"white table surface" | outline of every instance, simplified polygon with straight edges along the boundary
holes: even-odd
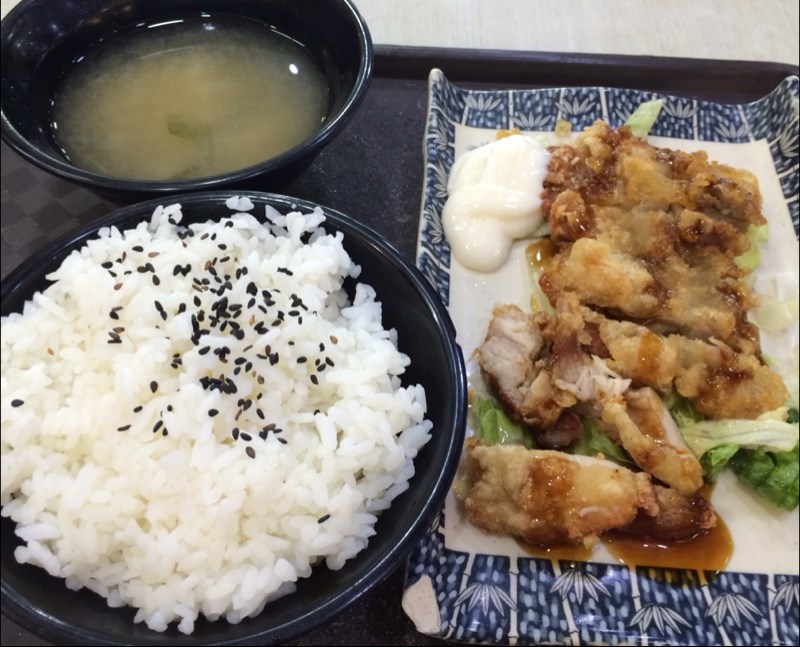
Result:
[[[779,62],[799,65],[800,20],[797,0],[353,0],[366,20],[375,44],[520,50],[547,52],[649,55]],[[1,0],[2,16],[6,14],[19,0]]]

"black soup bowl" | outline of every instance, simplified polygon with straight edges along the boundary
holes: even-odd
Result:
[[[0,40],[2,75],[2,140],[29,161],[49,172],[92,189],[119,204],[163,194],[241,186],[253,190],[278,190],[296,175],[338,134],[357,110],[367,90],[372,75],[373,49],[368,27],[351,0],[328,0],[317,2],[299,2],[290,0],[141,0],[22,0],[2,21]],[[70,159],[56,138],[52,112],[61,83],[77,65],[122,34],[188,21],[243,21],[289,38],[313,60],[327,85],[327,111],[314,132],[283,152],[232,170],[204,177],[187,176],[175,179],[133,179],[85,169]]]
[[[403,384],[421,384],[426,391],[427,417],[433,424],[430,438],[414,459],[415,472],[407,489],[380,514],[367,547],[335,572],[323,564],[316,565],[309,577],[299,580],[295,592],[268,603],[260,614],[232,625],[223,619],[211,622],[199,617],[191,635],[182,634],[172,625],[163,633],[152,631],[143,623],[134,623],[134,608],[110,608],[102,597],[84,589],[76,592],[66,588],[64,581],[48,575],[42,568],[17,562],[13,551],[22,543],[15,533],[15,525],[6,515],[2,519],[2,600],[4,612],[20,624],[55,644],[226,645],[282,643],[315,627],[339,613],[370,588],[380,583],[401,565],[440,510],[456,472],[465,433],[467,405],[467,382],[464,362],[449,315],[440,298],[419,270],[372,230],[334,210],[323,208],[326,219],[322,226],[329,232],[343,232],[343,247],[363,271],[356,281],[372,285],[382,306],[383,328],[396,328],[399,349],[410,357],[410,364],[401,377]],[[157,205],[182,204],[182,225],[219,219],[232,214],[224,201],[234,195],[248,196],[256,206],[250,213],[264,221],[267,205],[283,213],[291,211],[310,212],[316,204],[270,193],[200,192],[151,200],[118,209],[95,222],[73,232],[26,260],[1,283],[0,294],[3,317],[21,311],[26,300],[49,284],[45,276],[56,268],[69,253],[97,236],[99,228],[112,226],[125,231],[150,218]],[[348,292],[354,289],[353,278],[344,283]]]

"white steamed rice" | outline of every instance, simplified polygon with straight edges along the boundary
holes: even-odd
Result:
[[[329,235],[320,228],[323,212],[280,214],[268,208],[271,225],[239,211],[220,221],[180,228],[180,204],[157,209],[151,220],[125,232],[112,228],[70,255],[50,277],[55,283],[26,303],[23,313],[2,318],[2,514],[13,519],[23,544],[14,553],[19,562],[38,565],[73,589],[86,587],[106,597],[110,606],[136,606],[136,620],[159,632],[175,621],[183,633],[191,633],[198,615],[235,622],[258,613],[270,599],[285,594],[321,560],[336,570],[366,546],[378,514],[408,485],[417,451],[430,438],[423,387],[402,387],[399,378],[410,360],[397,350],[394,330],[384,330],[374,289],[360,283],[350,304],[342,288],[343,279],[360,273],[343,248],[341,234]],[[252,209],[249,199],[231,199],[227,206],[235,211]]]

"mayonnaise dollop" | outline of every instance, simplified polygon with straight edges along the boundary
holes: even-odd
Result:
[[[502,266],[508,258],[513,240],[531,235],[542,222],[541,200],[542,182],[547,169],[549,155],[542,144],[533,137],[514,133],[462,154],[453,165],[448,182],[448,197],[442,213],[444,232],[455,258],[465,267],[482,272],[490,272]]]

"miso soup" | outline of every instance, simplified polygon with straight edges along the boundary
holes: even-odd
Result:
[[[285,151],[312,135],[326,119],[329,90],[323,74],[304,46],[260,23],[237,19],[204,19],[198,18],[140,28],[113,38],[73,66],[60,86],[53,105],[51,125],[58,144],[73,163],[86,169],[123,178],[151,180],[189,179],[220,174],[249,166]]]

